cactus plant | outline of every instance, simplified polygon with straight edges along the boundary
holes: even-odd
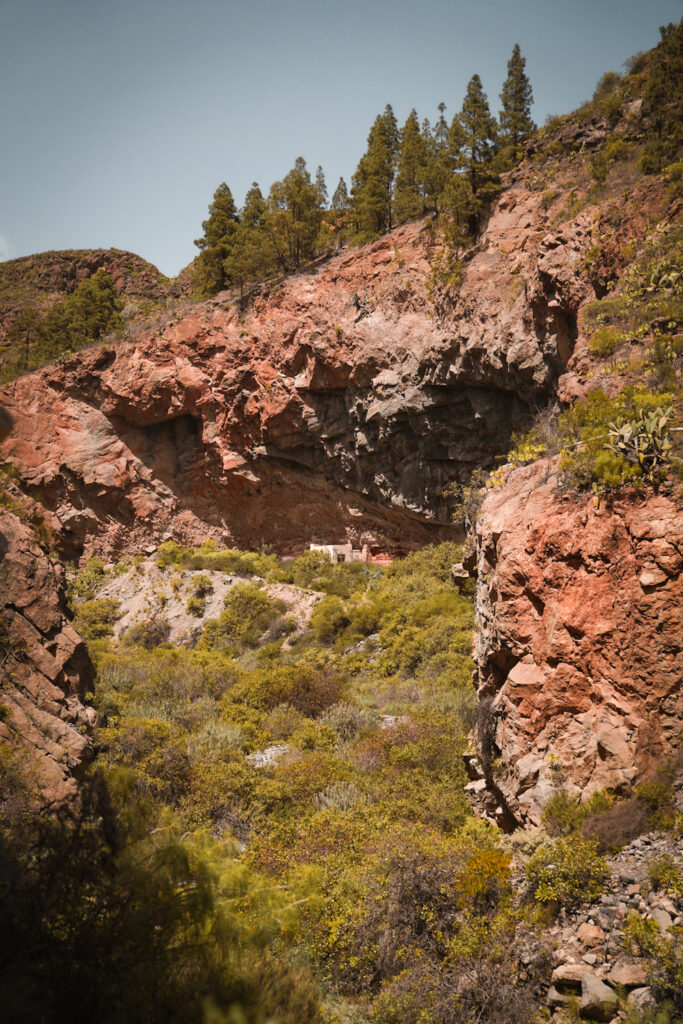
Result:
[[[669,464],[671,448],[668,425],[674,414],[673,406],[664,408],[658,407],[650,412],[641,410],[636,418],[631,420],[621,420],[609,424],[609,440],[605,447],[630,462],[640,467],[644,478],[653,483],[660,478],[664,467]]]

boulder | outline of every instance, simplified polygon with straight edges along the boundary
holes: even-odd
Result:
[[[615,964],[610,971],[607,978],[610,984],[621,986],[627,988],[639,988],[647,985],[647,973],[645,969],[641,964],[625,962],[622,961]]]
[[[585,1019],[604,1022],[610,1022],[618,1011],[618,998],[614,991],[592,974],[587,972],[582,976],[581,985],[580,1013]]]

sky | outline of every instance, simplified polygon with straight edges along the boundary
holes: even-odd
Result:
[[[400,125],[414,106],[421,118],[436,119],[439,101],[446,102],[448,120],[460,108],[468,80],[478,72],[495,113],[512,46],[519,42],[535,95],[534,120],[571,110],[590,97],[602,72],[618,70],[629,55],[657,44],[660,26],[683,16],[683,0],[420,0],[65,0],[0,0],[0,261],[50,249],[117,247],[138,253],[172,277],[198,253],[194,245],[217,185],[227,181],[239,206],[253,180],[265,191],[303,155],[313,175],[318,164],[324,168],[330,196],[342,175],[349,184],[375,116],[391,102]]]

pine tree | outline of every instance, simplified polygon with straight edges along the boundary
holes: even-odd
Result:
[[[417,114],[414,108],[410,113],[401,132],[394,198],[394,210],[395,218],[398,223],[423,214],[424,206],[422,192],[422,185],[425,176],[427,151],[425,138],[421,132]]]
[[[367,151],[361,159],[352,180],[352,208],[355,219],[357,233],[363,238],[375,237],[392,227],[392,189],[400,136],[392,107],[388,104],[383,114],[377,116],[369,133]]]
[[[340,177],[339,182],[332,198],[332,209],[337,212],[344,212],[349,209],[350,201],[347,186],[343,177]]]
[[[213,295],[225,288],[228,282],[224,267],[225,261],[229,254],[238,220],[237,213],[231,191],[225,183],[221,183],[214,194],[213,201],[209,208],[209,215],[202,225],[204,233],[202,238],[195,240],[195,244],[201,251],[196,263],[195,279],[198,290],[205,295]]]
[[[500,125],[502,134],[506,144],[512,147],[514,162],[518,161],[521,155],[521,147],[535,127],[531,114],[531,105],[533,101],[532,89],[525,71],[526,60],[521,55],[519,44],[515,44],[512,54],[507,66],[507,76],[500,96],[502,104],[500,115]]]
[[[322,166],[319,165],[316,170],[315,188],[318,195],[319,207],[321,210],[327,208],[328,198],[328,194],[324,172]]]
[[[426,164],[424,174],[423,190],[427,206],[438,212],[441,208],[441,198],[455,170],[455,161],[452,154],[449,139],[449,127],[445,117],[446,105],[442,102],[438,107],[439,117],[432,131],[428,121],[424,121],[422,132],[426,153]]]
[[[267,223],[280,265],[284,271],[297,267],[314,255],[316,242],[322,218],[319,192],[311,181],[304,158],[298,157],[294,167],[281,182],[275,182],[271,187],[268,202]]]
[[[451,142],[458,150],[469,177],[472,192],[476,196],[482,187],[493,179],[491,164],[495,154],[496,126],[489,109],[488,101],[479,76],[475,74],[469,82],[461,111],[457,118],[457,123],[451,126]]]
[[[224,269],[227,279],[233,284],[239,286],[241,297],[247,284],[265,278],[274,270],[276,263],[274,250],[267,233],[266,216],[266,203],[258,185],[255,181],[247,193],[229,255],[224,262]]]

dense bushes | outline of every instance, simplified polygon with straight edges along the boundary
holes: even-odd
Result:
[[[24,783],[17,779],[17,768],[5,758],[0,769],[0,995],[5,1016],[14,1021],[40,1021],[163,1022],[171,1020],[202,1024],[210,1011],[213,1020],[236,1020],[261,1024],[275,1015],[284,1024],[322,1021],[318,992],[311,980],[272,955],[273,944],[293,920],[296,896],[270,887],[233,859],[231,847],[212,842],[204,835],[184,836],[171,816],[137,794],[130,774],[95,775],[83,785],[80,807],[51,816],[39,811]]]
[[[565,483],[571,486],[590,487],[595,483],[605,488],[616,487],[628,482],[635,483],[647,479],[657,482],[666,473],[669,460],[665,453],[650,467],[649,460],[653,443],[644,438],[643,459],[619,448],[613,436],[624,423],[644,421],[647,416],[659,411],[658,421],[663,417],[665,407],[673,401],[673,395],[665,394],[655,395],[643,389],[629,387],[611,400],[600,390],[593,391],[586,399],[577,403],[560,416],[560,427],[565,445],[560,467]],[[666,441],[666,420],[661,430],[662,440]]]
[[[223,648],[239,651],[247,647],[255,646],[273,621],[287,609],[284,602],[272,599],[266,592],[254,584],[245,583],[236,585],[229,590],[224,599],[224,610],[218,618],[205,623],[200,642],[202,647],[212,650]],[[195,597],[189,600],[203,603],[203,598]]]
[[[523,1019],[533,1002],[531,969],[522,981],[514,970],[519,912],[512,908],[508,861],[495,828],[472,822],[462,758],[476,698],[471,683],[472,601],[455,590],[449,571],[462,552],[453,544],[422,550],[382,570],[362,565],[336,566],[313,552],[285,565],[270,556],[256,556],[262,575],[318,584],[328,595],[316,604],[310,629],[287,639],[273,635],[283,611],[246,569],[250,557],[207,546],[190,551],[164,545],[158,556],[169,567],[211,569],[240,566],[246,577],[227,591],[225,608],[194,648],[151,645],[147,630],[132,628],[118,646],[106,637],[93,646],[99,672],[96,701],[101,720],[97,736],[100,762],[116,770],[132,764],[131,793],[172,817],[191,836],[204,827],[230,846],[232,835],[247,846],[240,860],[248,881],[265,874],[264,900],[273,889],[286,908],[289,893],[300,893],[299,916],[278,948],[312,967],[322,986],[357,1005],[358,1019],[431,1023],[468,1020],[476,1005],[492,1021],[501,1020],[505,1002]],[[256,976],[270,978],[299,1006],[302,1020],[315,1019],[317,995],[305,978],[261,951],[248,961]]]

